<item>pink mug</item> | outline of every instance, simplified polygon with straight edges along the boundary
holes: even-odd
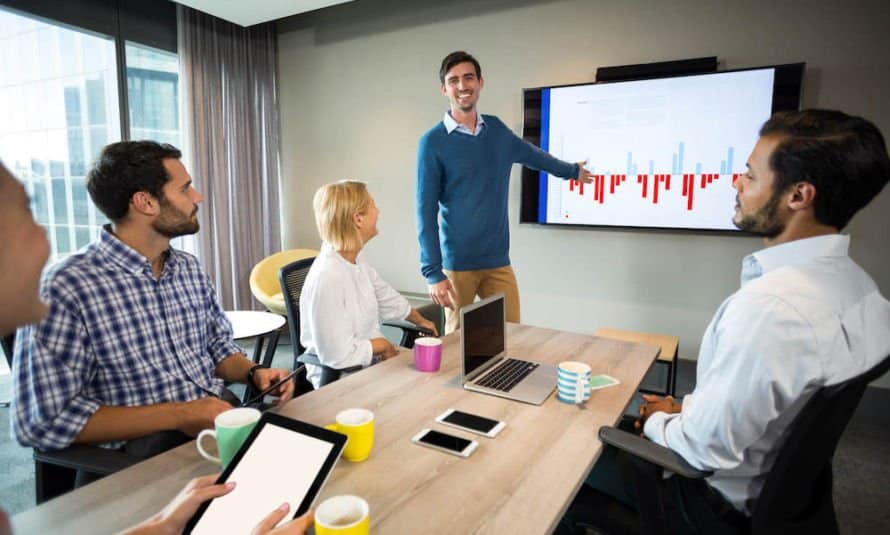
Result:
[[[442,350],[442,343],[441,339],[432,337],[420,337],[415,340],[414,350],[415,360],[415,367],[417,371],[428,372],[435,372],[439,370],[441,364]]]

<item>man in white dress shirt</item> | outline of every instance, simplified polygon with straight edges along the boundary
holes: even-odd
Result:
[[[787,429],[806,400],[817,388],[842,382],[870,370],[890,354],[890,305],[869,275],[848,256],[849,236],[839,234],[855,213],[876,197],[890,178],[890,164],[884,139],[873,123],[835,111],[778,112],[761,127],[760,138],[747,161],[748,171],[736,181],[737,199],[733,223],[742,230],[762,236],[766,247],[742,260],[741,288],[722,303],[705,332],[700,348],[695,389],[679,403],[668,397],[647,396],[636,425],[648,439],[674,450],[695,468],[714,472],[699,489],[705,500],[730,527],[740,525],[751,512]],[[608,485],[599,485],[604,468],[597,464],[588,480],[592,486],[626,502],[632,499],[632,489],[623,496]],[[667,509],[683,512],[682,504]]]

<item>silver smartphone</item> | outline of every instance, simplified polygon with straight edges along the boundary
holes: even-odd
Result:
[[[442,424],[485,436],[489,438],[494,438],[505,426],[504,422],[461,411],[451,408],[446,411],[437,417],[435,421]]]
[[[452,435],[429,429],[424,429],[412,438],[412,442],[417,444],[465,458],[469,457],[478,448],[478,444],[475,440],[470,440]]]

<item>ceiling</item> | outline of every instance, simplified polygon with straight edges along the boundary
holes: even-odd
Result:
[[[351,1],[353,0],[254,0],[250,1],[240,0],[173,0],[178,3],[242,26],[248,26]]]

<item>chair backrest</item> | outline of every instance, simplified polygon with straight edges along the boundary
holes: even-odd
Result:
[[[810,532],[816,533],[838,532],[832,502],[831,462],[837,445],[868,384],[890,370],[890,356],[880,363],[865,373],[841,383],[821,388],[808,400],[789,428],[787,436],[768,475],[752,513],[751,526],[753,533],[795,533]]]
[[[309,271],[316,257],[312,257],[295,261],[285,265],[279,271],[279,280],[284,299],[287,312],[289,331],[295,358],[304,353],[305,349],[300,342],[300,298],[303,286]]]
[[[13,362],[14,347],[16,332],[14,331],[8,335],[2,337],[2,345],[3,351],[5,355],[10,369],[12,370]]]

